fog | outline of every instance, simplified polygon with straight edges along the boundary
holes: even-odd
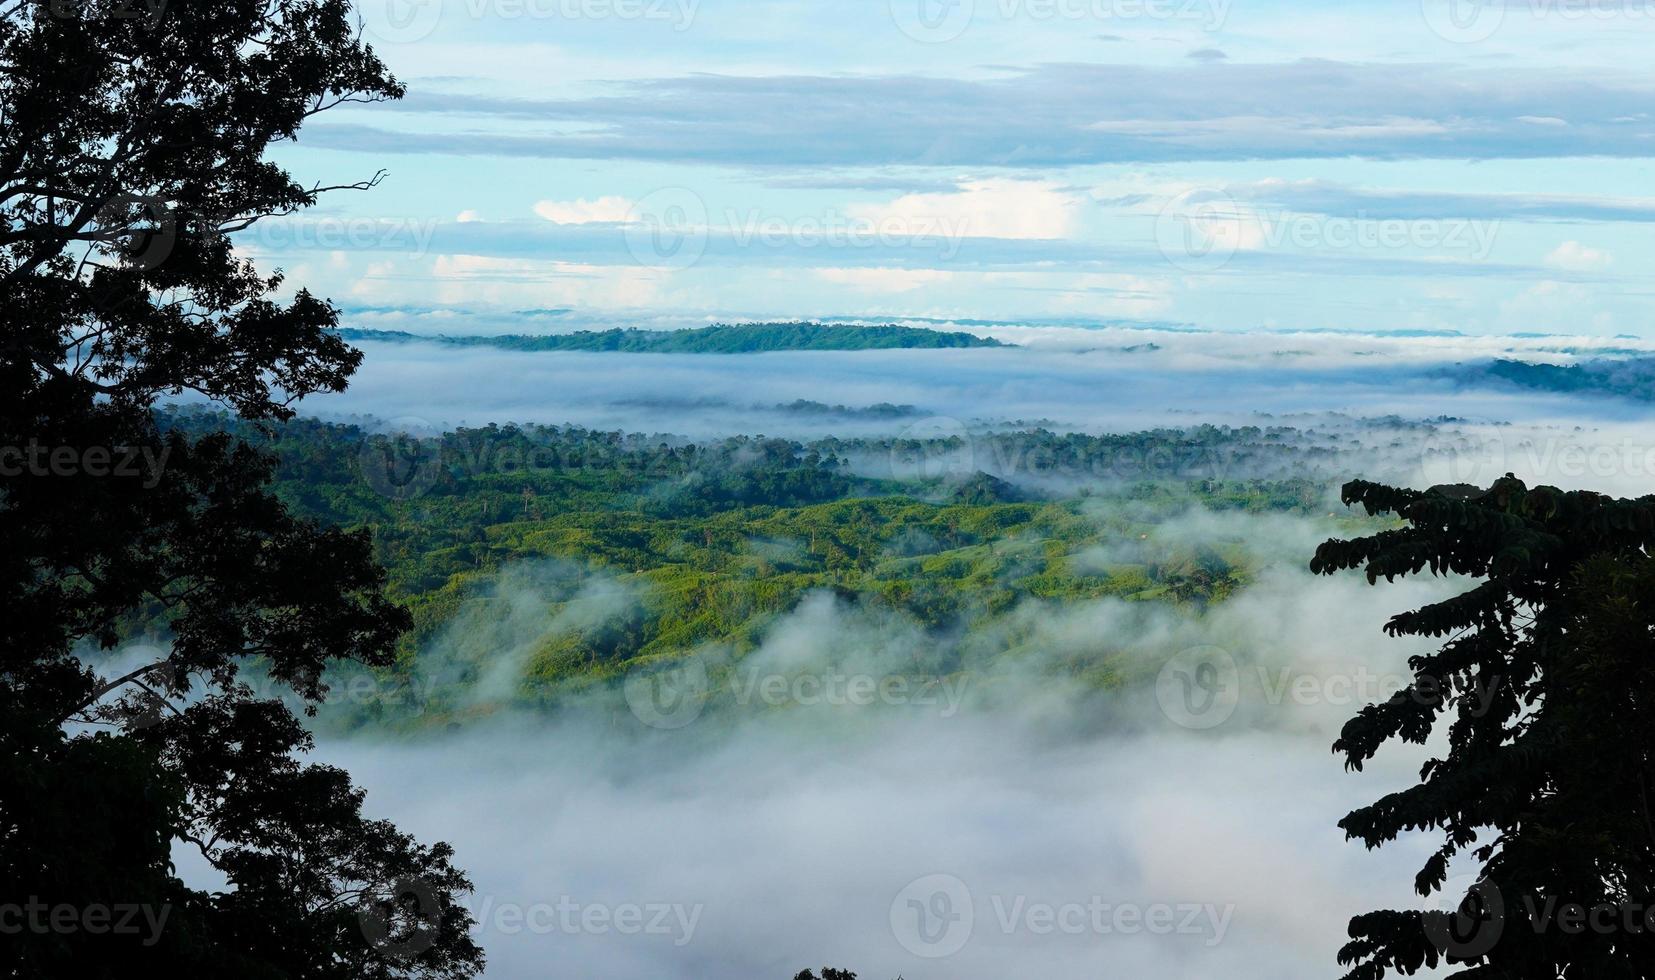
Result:
[[[1331,976],[1347,916],[1377,907],[1416,907],[1407,885],[1429,848],[1414,840],[1377,855],[1345,842],[1333,823],[1350,807],[1404,783],[1399,765],[1376,766],[1362,779],[1344,775],[1321,739],[1244,731],[1224,736],[1134,735],[1055,743],[991,715],[954,720],[873,719],[834,739],[756,724],[720,750],[687,760],[638,748],[605,754],[592,731],[549,728],[483,730],[438,745],[325,744],[319,755],[350,768],[370,791],[370,810],[427,839],[450,839],[479,890],[470,900],[493,977],[790,977],[805,966],[839,965],[873,978]],[[1020,898],[1027,905],[1107,904],[1148,914],[1157,903],[1176,907],[1181,931],[1155,935],[1118,925],[1052,930],[1009,917]],[[568,925],[535,910],[565,904],[606,909],[670,907],[667,927],[624,933],[596,924]],[[891,922],[900,897],[932,903],[938,891],[950,896],[941,913],[974,911],[970,933],[953,953],[931,923]],[[940,888],[910,887],[933,874],[950,876]]]
[[[1433,421],[1438,431],[1403,433],[1389,446],[1367,439],[1346,470],[1321,477],[1359,475],[1422,486],[1443,482],[1487,482],[1507,472],[1557,486],[1640,494],[1655,481],[1655,442],[1648,436],[1646,404],[1619,398],[1518,389],[1491,382],[1474,366],[1501,354],[1568,361],[1566,338],[1402,338],[1346,334],[1250,335],[1052,328],[1015,328],[1062,340],[1006,349],[779,352],[743,355],[534,352],[453,348],[424,343],[364,343],[365,363],[344,394],[312,397],[301,406],[310,415],[420,433],[487,423],[577,424],[591,428],[702,439],[759,435],[807,440],[828,436],[925,438],[1033,426],[1095,434],[1209,423],[1328,429],[1366,420]],[[1160,350],[1123,353],[1132,339]],[[1072,350],[1077,333],[1101,346]],[[973,467],[997,472],[985,454]],[[787,407],[802,399],[823,408]]]
[[[1489,481],[1509,471],[1537,483],[1647,493],[1655,461],[1635,403],[1474,386],[1456,366],[1521,349],[1565,363],[1573,355],[1554,339],[1199,334],[973,327],[1024,345],[1019,348],[710,355],[544,354],[375,343],[349,393],[307,401],[306,412],[398,429],[529,421],[708,438],[744,433],[791,437],[976,434],[1007,426],[1105,433],[1206,422],[1315,428],[1357,441],[1325,471],[1327,517],[1241,516],[1196,510],[1160,522],[1149,539],[1113,541],[1078,556],[1079,568],[1129,560],[1162,546],[1240,546],[1265,566],[1240,594],[1200,611],[1142,602],[1025,603],[970,631],[939,638],[889,610],[815,594],[774,623],[744,657],[716,643],[683,651],[535,713],[512,705],[529,653],[549,635],[612,618],[649,596],[620,577],[563,564],[523,565],[500,577],[487,603],[461,615],[420,654],[427,688],[450,682],[454,664],[476,665],[462,702],[487,707],[450,731],[414,738],[323,735],[315,756],[347,767],[368,790],[368,809],[426,840],[449,840],[478,888],[470,900],[492,977],[790,977],[803,967],[842,966],[869,978],[1333,977],[1349,916],[1377,908],[1422,908],[1410,882],[1434,843],[1417,834],[1375,853],[1345,840],[1335,824],[1347,811],[1411,783],[1429,748],[1391,746],[1362,773],[1347,773],[1329,749],[1345,719],[1400,687],[1419,642],[1385,637],[1386,618],[1466,586],[1430,577],[1371,588],[1358,575],[1314,578],[1304,568],[1316,543],[1339,531],[1336,479],[1360,473],[1418,485]],[[847,408],[842,412],[783,411],[797,398]],[[1103,495],[1088,504],[1102,517],[1131,504]],[[795,542],[763,540],[754,551],[785,554]],[[911,407],[894,416],[854,410],[885,403]],[[1198,679],[1215,666],[1227,700]],[[1060,490],[1086,490],[1086,474],[1071,474]]]
[[[1642,416],[1640,405],[1530,391],[1469,386],[1454,366],[1503,353],[1509,346],[1483,342],[1451,345],[1425,338],[1400,341],[1348,335],[1242,335],[1068,330],[1062,344],[1010,348],[779,352],[745,355],[530,352],[448,347],[424,343],[360,342],[368,357],[346,393],[311,398],[304,410],[326,417],[369,415],[392,420],[414,418],[439,426],[493,422],[576,423],[593,427],[705,437],[740,433],[798,437],[829,431],[840,436],[902,428],[903,421],[807,417],[773,410],[798,398],[858,408],[883,402],[911,406],[927,415],[969,420],[1041,420],[1086,431],[1131,429],[1195,421],[1255,423],[1264,415],[1340,412],[1356,416],[1457,417],[1515,422],[1628,420]],[[1071,350],[1075,334],[1084,334],[1090,347]],[[1162,348],[1128,353],[1123,348],[1149,344]]]
[[[324,737],[316,755],[350,769],[369,791],[369,808],[425,839],[449,840],[478,887],[470,902],[494,977],[790,977],[805,966],[837,965],[874,978],[1329,976],[1348,916],[1377,907],[1419,907],[1408,886],[1430,845],[1416,838],[1376,854],[1344,841],[1335,824],[1346,811],[1406,784],[1422,753],[1392,749],[1363,774],[1347,774],[1328,749],[1345,717],[1400,686],[1412,642],[1387,639],[1379,629],[1389,614],[1447,594],[1460,584],[1426,579],[1374,590],[1357,576],[1314,578],[1302,569],[1303,549],[1326,536],[1328,522],[1303,518],[1226,516],[1197,510],[1160,526],[1156,538],[1245,541],[1270,563],[1244,593],[1195,616],[1158,603],[1025,604],[970,635],[937,642],[889,611],[815,594],[768,630],[758,648],[736,662],[715,646],[687,652],[705,680],[689,713],[638,700],[633,683],[588,692],[551,716],[497,715],[448,734],[409,741]],[[1190,656],[1227,662],[1237,675],[1236,699],[1192,716],[1171,679]],[[566,566],[552,572],[513,570],[489,595],[513,610],[569,594]],[[1119,669],[1124,686],[1107,694],[1065,672],[1065,664],[1102,653]],[[520,617],[485,634],[509,652],[558,627],[557,618]],[[426,656],[442,662],[479,635],[463,618]],[[923,676],[941,659],[956,665],[933,685],[856,687]],[[600,578],[583,608],[610,604],[624,591]]]

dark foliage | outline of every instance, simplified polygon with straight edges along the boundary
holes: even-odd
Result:
[[[950,498],[955,502],[980,506],[999,503],[1013,503],[1022,499],[1022,495],[1015,486],[990,474],[978,472],[952,487]]]
[[[1474,366],[1463,369],[1461,375],[1473,380],[1481,380],[1481,376],[1494,379],[1503,385],[1512,385],[1535,390],[1617,397],[1646,402],[1655,401],[1655,360],[1642,351],[1627,351],[1631,356],[1613,357],[1609,356],[1583,357],[1576,363],[1567,365],[1528,362],[1509,359],[1497,359],[1485,366]],[[1566,349],[1564,353],[1581,355],[1586,353]]]
[[[1465,967],[1452,975],[1470,978],[1644,978],[1655,976],[1655,822],[1650,815],[1655,776],[1649,733],[1655,725],[1655,496],[1631,500],[1525,485],[1509,475],[1486,490],[1449,486],[1421,492],[1355,481],[1344,488],[1345,501],[1404,519],[1405,527],[1350,541],[1330,541],[1319,548],[1312,566],[1318,573],[1363,568],[1370,582],[1421,573],[1467,576],[1479,584],[1456,597],[1393,617],[1388,633],[1443,639],[1441,650],[1411,659],[1414,683],[1384,704],[1369,706],[1346,725],[1334,748],[1357,770],[1391,738],[1424,745],[1442,720],[1447,723],[1447,753],[1424,764],[1418,784],[1350,813],[1339,826],[1372,848],[1412,831],[1436,832],[1443,842],[1414,880],[1419,895],[1443,894],[1442,911],[1381,911],[1355,917],[1340,958],[1351,980],[1369,980],[1446,963]],[[1475,872],[1467,879],[1449,879],[1450,861],[1463,853]]]
[[[386,598],[367,535],[324,528],[294,515],[268,490],[274,459],[229,434],[162,432],[152,411],[159,397],[194,391],[254,422],[285,419],[294,398],[342,388],[361,357],[335,334],[336,310],[302,290],[279,300],[281,283],[235,256],[228,235],[262,218],[296,213],[328,188],[302,186],[264,157],[311,116],[338,104],[398,97],[402,90],[357,36],[346,0],[176,0],[151,6],[114,0],[27,0],[0,5],[0,593],[7,611],[0,628],[0,902],[43,911],[0,944],[0,975],[86,979],[156,973],[264,978],[468,977],[482,964],[455,893],[469,887],[444,845],[424,846],[361,813],[362,795],[341,771],[298,761],[310,737],[280,702],[255,700],[236,674],[250,658],[313,704],[327,693],[325,665],[338,659],[384,664],[410,617]],[[173,642],[152,660],[110,662],[122,623],[140,608],[157,610]],[[228,884],[210,891],[182,881],[170,860],[175,846],[194,847]]]

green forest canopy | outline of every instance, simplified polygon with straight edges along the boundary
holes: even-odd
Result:
[[[665,331],[632,328],[536,335],[443,335],[425,336],[399,331],[341,328],[338,335],[349,341],[407,342],[420,341],[450,346],[494,348],[523,351],[573,351],[653,353],[716,353],[727,354],[803,350],[923,349],[1005,347],[1000,341],[964,332],[950,332],[896,325],[865,326],[808,322],[777,322],[767,323],[722,324]]]

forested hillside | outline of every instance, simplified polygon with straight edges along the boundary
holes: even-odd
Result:
[[[949,332],[895,325],[862,326],[808,322],[720,324],[675,330],[616,329],[541,335],[504,335],[422,336],[405,332],[347,328],[338,331],[344,340],[403,342],[419,340],[449,346],[495,348],[524,351],[584,351],[654,353],[716,353],[725,354],[791,350],[924,349],[1009,346],[993,339],[962,332]]]
[[[390,570],[390,593],[413,610],[415,623],[381,689],[389,696],[331,707],[357,723],[435,724],[507,705],[551,707],[568,686],[615,677],[634,665],[710,647],[736,659],[759,644],[775,621],[812,595],[828,595],[940,638],[928,671],[947,672],[1015,651],[1032,608],[1108,596],[1167,604],[1193,615],[1246,585],[1253,560],[1239,540],[1186,540],[1158,535],[1160,525],[1192,509],[1309,513],[1326,506],[1326,484],[1315,478],[1282,476],[1334,452],[1295,430],[1210,427],[1103,437],[1061,435],[1041,430],[984,435],[980,454],[1034,469],[1020,485],[982,472],[926,474],[924,461],[950,458],[960,440],[825,440],[807,445],[776,439],[734,438],[708,443],[562,427],[488,426],[420,440],[371,434],[357,427],[297,419],[266,436],[243,430],[280,454],[276,492],[299,512],[325,523],[372,528],[379,558]],[[1092,654],[1064,668],[1100,684],[1115,682],[1111,645],[1101,640]],[[474,695],[504,651],[523,646],[503,684],[496,669],[486,700]],[[185,413],[167,419],[173,427],[207,429],[225,419]],[[446,680],[414,696],[407,691],[436,672]],[[1210,475],[1220,459],[1236,469],[1231,479]],[[527,602],[530,626],[511,607]]]

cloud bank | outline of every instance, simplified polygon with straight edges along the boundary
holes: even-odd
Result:
[[[610,700],[552,721],[498,718],[436,740],[391,745],[369,739],[325,740],[318,754],[351,770],[369,790],[369,807],[421,836],[451,840],[479,888],[471,902],[494,977],[790,976],[806,966],[841,965],[871,977],[924,978],[1306,976],[1331,970],[1346,916],[1373,907],[1414,907],[1408,881],[1429,847],[1410,839],[1376,855],[1344,842],[1334,823],[1348,809],[1406,783],[1420,753],[1389,752],[1362,776],[1346,774],[1326,749],[1344,717],[1398,683],[1410,643],[1387,640],[1378,627],[1391,611],[1444,595],[1452,584],[1424,581],[1376,591],[1353,579],[1312,579],[1296,561],[1282,561],[1245,593],[1195,618],[1156,605],[1105,601],[1011,619],[1018,644],[968,677],[960,703],[907,700],[867,704],[786,698],[737,713],[708,713],[680,728],[652,729]],[[779,621],[743,666],[789,676],[865,671],[885,676],[912,663],[922,637],[879,613],[817,597]],[[1166,698],[1155,670],[1174,651],[1222,646],[1243,677],[1241,701],[1216,726],[1193,727]],[[1193,513],[1158,534],[1244,540],[1268,557],[1313,540],[1324,527],[1302,519],[1251,519]],[[1053,668],[1102,647],[1115,650],[1129,681],[1116,695],[1098,695]],[[1004,645],[1011,634],[971,642]]]
[[[772,166],[1037,166],[1340,157],[1468,159],[1648,155],[1651,121],[1645,110],[1652,90],[1648,78],[1561,69],[1519,72],[1438,64],[1352,63],[1308,58],[1280,63],[1207,63],[1191,65],[1055,64],[1016,69],[988,79],[885,75],[700,75],[621,82],[609,93],[581,98],[531,99],[444,92],[416,93],[395,108],[422,117],[450,116],[568,128],[551,135],[520,135],[500,126],[491,132],[445,133],[362,124],[318,123],[305,129],[309,145],[376,152],[641,160]]]

